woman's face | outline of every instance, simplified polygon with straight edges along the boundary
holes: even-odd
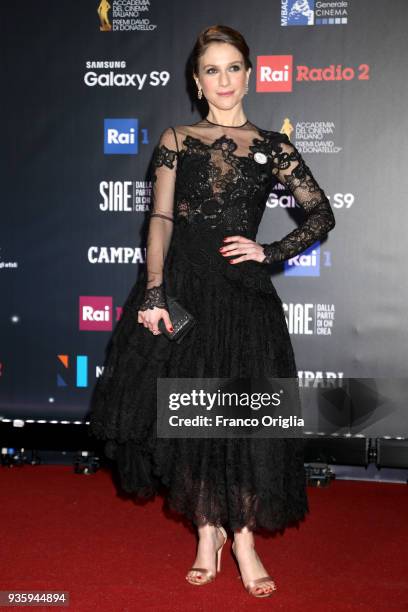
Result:
[[[243,56],[239,50],[231,44],[222,42],[214,42],[209,45],[204,54],[200,57],[199,64],[199,74],[194,76],[198,87],[201,86],[203,93],[209,104],[212,104],[220,109],[227,110],[232,108],[239,103],[245,94],[245,88],[252,68],[245,69],[245,65]]]

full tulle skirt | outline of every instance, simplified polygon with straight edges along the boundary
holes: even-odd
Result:
[[[280,298],[269,280],[270,291],[257,290],[235,278],[215,271],[200,276],[192,263],[171,251],[166,261],[166,286],[196,318],[196,324],[180,344],[170,341],[163,335],[154,335],[137,321],[137,312],[143,298],[146,280],[144,271],[132,287],[107,347],[103,373],[95,385],[89,414],[90,434],[105,441],[104,450],[106,456],[115,461],[123,490],[138,497],[151,497],[164,488],[170,506],[197,525],[207,523],[226,526],[236,530],[246,525],[253,529],[262,528],[272,531],[300,521],[309,512],[304,465],[304,440],[298,438],[159,438],[156,433],[156,382],[158,377],[297,377],[297,368]]]

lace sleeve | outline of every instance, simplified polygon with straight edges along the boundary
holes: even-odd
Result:
[[[266,264],[284,261],[298,255],[315,242],[323,238],[335,225],[335,218],[327,196],[319,186],[298,150],[285,134],[281,134],[281,141],[273,155],[273,162],[276,167],[278,179],[293,195],[297,203],[307,213],[304,222],[280,240],[267,244],[260,244],[264,247],[265,259],[261,262]]]
[[[175,132],[171,128],[167,128],[161,135],[160,139],[153,152],[152,166],[153,170],[152,179],[152,194],[148,233],[146,262],[147,270],[147,280],[144,298],[139,310],[152,309],[156,307],[168,309],[163,278],[163,268],[173,232],[174,216],[174,200],[177,159],[177,153],[174,149],[177,145]]]

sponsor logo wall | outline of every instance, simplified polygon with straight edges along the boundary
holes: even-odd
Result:
[[[85,420],[92,386],[102,371],[105,349],[132,286],[146,263],[146,220],[151,198],[150,159],[160,133],[170,125],[192,123],[200,118],[194,88],[186,81],[185,64],[199,30],[212,23],[230,23],[248,37],[253,64],[249,92],[244,104],[248,117],[260,127],[284,132],[298,148],[332,203],[337,223],[329,237],[278,268],[272,279],[281,297],[298,364],[299,376],[322,385],[325,371],[331,378],[356,377],[376,379],[406,376],[408,334],[404,316],[408,294],[405,279],[407,209],[400,195],[408,153],[395,142],[397,134],[405,133],[407,88],[399,40],[404,39],[408,5],[402,0],[394,0],[392,12],[381,0],[318,1],[304,0],[259,1],[256,8],[242,0],[235,1],[232,22],[231,6],[208,0],[205,20],[186,0],[177,0],[171,13],[159,0],[85,2],[75,13],[76,25],[60,16],[72,13],[71,3],[46,1],[41,7],[7,5],[7,18],[17,29],[8,33],[5,65],[8,104],[4,117],[7,158],[0,250],[1,316],[0,375],[0,416]],[[279,184],[269,196],[257,241],[277,241],[303,219],[293,197]],[[381,41],[385,20],[393,35],[387,39],[387,63]]]

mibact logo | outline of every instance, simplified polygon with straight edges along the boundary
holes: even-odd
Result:
[[[311,276],[315,277],[320,276],[320,243],[316,242],[300,254],[284,262],[284,272],[285,276]]]
[[[325,25],[339,25],[348,23],[349,0],[327,0],[323,2],[312,0],[281,0],[281,26],[302,26]]]
[[[257,61],[257,77],[256,92],[291,92],[293,79],[293,55],[273,55],[271,56],[258,56]]]
[[[301,1],[297,0],[281,0],[281,26],[296,25],[314,25],[314,0],[305,0]]]
[[[136,155],[138,152],[138,119],[104,119],[104,154],[127,154]]]

